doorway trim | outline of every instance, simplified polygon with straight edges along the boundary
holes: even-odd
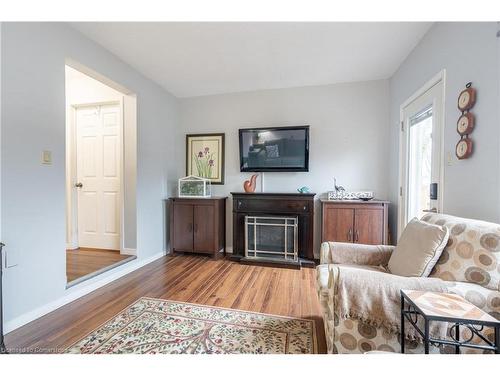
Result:
[[[65,65],[113,89],[119,93],[115,100],[121,98],[122,102],[123,126],[124,137],[123,141],[124,151],[124,177],[125,183],[123,187],[124,209],[123,235],[124,247],[121,254],[128,255],[137,255],[138,251],[137,246],[137,173],[138,151],[138,98],[136,93],[118,83],[72,59],[66,58]],[[66,125],[67,127],[71,119],[70,112],[71,107],[67,106]],[[69,244],[69,232],[70,226],[66,224],[66,239],[65,243]],[[66,217],[65,222],[68,223],[67,217],[69,216],[69,206],[66,202]],[[69,140],[70,134],[66,130],[66,144],[69,144]],[[67,178],[65,179],[66,191],[66,196],[69,197],[67,182]],[[66,164],[66,176],[70,175]],[[66,149],[66,158],[68,152]]]
[[[405,179],[405,170],[407,170],[405,150],[408,142],[407,134],[404,130],[405,124],[405,116],[404,114],[405,108],[437,85],[441,86],[442,103],[441,110],[441,115],[438,119],[439,123],[440,142],[439,146],[440,150],[440,157],[439,164],[440,168],[438,194],[438,211],[443,212],[444,192],[445,156],[444,140],[445,130],[446,87],[446,70],[443,69],[428,81],[410,97],[401,104],[400,109],[400,120],[398,124],[399,142],[399,155],[398,204],[398,212],[397,237],[399,238],[405,225],[403,211],[405,195],[404,188],[406,184]]]
[[[121,156],[120,167],[120,246],[118,250],[122,253],[129,253],[128,248],[125,252],[124,238],[125,220],[125,207],[124,186],[125,168],[124,159],[125,155],[124,128],[124,102],[123,97],[119,100],[72,104],[70,107],[71,112],[69,122],[69,127],[70,135],[69,139],[70,143],[68,146],[70,155],[69,172],[67,179],[69,199],[68,201],[69,207],[68,211],[70,214],[67,219],[69,227],[67,249],[76,249],[79,247],[78,228],[78,210],[77,195],[74,188],[77,178],[77,169],[76,165],[77,151],[76,113],[77,109],[95,106],[99,106],[114,105],[118,106],[120,113],[120,128],[119,132],[120,138],[120,152]]]

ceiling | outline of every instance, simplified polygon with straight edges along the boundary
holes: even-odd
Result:
[[[433,23],[338,23],[303,23],[299,22],[287,23],[164,23],[93,22],[70,24],[75,28],[112,52],[146,76],[159,84],[177,97],[186,97],[255,90],[316,85],[390,78]]]

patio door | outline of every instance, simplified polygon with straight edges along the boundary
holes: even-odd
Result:
[[[400,193],[398,219],[398,234],[399,236],[408,222],[415,217],[420,218],[427,212],[442,212],[443,183],[443,144],[444,110],[444,71],[427,84],[401,106],[400,167]]]

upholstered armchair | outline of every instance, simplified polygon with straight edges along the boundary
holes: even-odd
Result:
[[[447,292],[458,294],[496,318],[500,319],[500,225],[476,220],[467,219],[441,214],[427,214],[421,221],[448,227],[450,236],[446,246],[428,278],[407,278],[391,274],[386,268],[395,246],[376,246],[346,243],[325,242],[321,245],[320,256],[320,264],[317,268],[317,289],[323,313],[328,353],[361,353],[374,350],[400,352],[400,334],[398,326],[386,327],[378,323],[376,319],[362,314],[352,314],[352,316],[341,316],[338,299],[339,293],[344,293],[345,299],[353,298],[348,294],[352,291],[344,285],[339,292],[336,276],[339,268],[355,272],[359,279],[370,278],[377,280],[379,291],[384,292],[385,285],[399,285],[403,288],[414,283],[424,289],[438,281],[446,288]],[[406,340],[406,353],[423,353],[423,344],[414,337]],[[399,298],[393,294],[388,308],[399,309]],[[431,352],[449,352],[454,348],[442,347],[432,347]],[[490,330],[485,330],[485,336],[492,340],[494,333]],[[467,330],[463,330],[464,338],[468,335]],[[368,293],[373,293],[374,288],[370,288]],[[471,349],[462,352],[475,352]]]

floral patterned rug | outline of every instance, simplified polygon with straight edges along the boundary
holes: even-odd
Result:
[[[171,354],[230,353],[247,354],[256,353],[283,354],[287,353],[296,354],[302,353],[306,354],[317,353],[317,343],[315,325],[313,320],[285,317],[193,304],[144,297],[134,303],[81,340],[67,349],[67,353],[99,353],[103,354],[120,353],[166,353]]]

